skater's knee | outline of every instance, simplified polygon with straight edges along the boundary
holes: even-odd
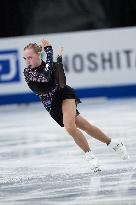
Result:
[[[94,130],[94,126],[92,124],[88,123],[83,123],[81,129],[88,133],[90,130]]]
[[[74,134],[75,136],[76,130],[77,129],[75,124],[73,123],[74,124],[67,123],[69,124],[64,124],[64,126],[66,130],[69,134],[73,136]]]

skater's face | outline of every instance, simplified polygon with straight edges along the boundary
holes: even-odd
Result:
[[[32,68],[34,68],[40,65],[41,58],[40,57],[40,53],[36,53],[34,49],[32,48],[28,48],[24,50],[23,57],[25,61],[26,65]]]

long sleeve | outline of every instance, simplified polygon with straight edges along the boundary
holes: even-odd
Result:
[[[45,47],[44,50],[46,52],[47,58],[45,59],[47,59],[43,69],[42,73],[40,72],[36,72],[36,70],[32,69],[28,67],[29,68],[24,69],[24,74],[26,82],[31,82],[29,81],[36,82],[49,82],[49,81],[51,77],[52,70],[53,64],[53,51],[51,46],[47,46],[49,47]]]
[[[62,59],[62,55],[58,55],[57,58],[57,62],[55,62],[55,68],[53,73],[54,77],[54,78],[61,88],[65,88],[64,87],[66,84],[66,78],[63,66]]]
[[[50,70],[51,72],[53,65],[53,50],[51,46],[47,46],[49,47],[45,47],[44,50],[45,51],[47,56],[46,63],[46,70]]]
[[[62,57],[63,56],[59,55],[57,57],[57,63],[63,64],[62,63]]]

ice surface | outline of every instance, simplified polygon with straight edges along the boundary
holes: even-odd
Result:
[[[84,154],[77,146],[69,135],[65,132],[64,128],[59,127],[49,116],[41,104],[16,106],[0,107],[0,205],[8,205],[63,205],[61,204],[70,205],[136,205],[136,99],[126,99],[120,100],[104,101],[100,103],[84,103],[79,106],[80,113],[91,122],[100,128],[106,133],[113,138],[124,142],[130,155],[130,160],[126,161],[120,160],[116,154],[105,145],[85,134],[89,143],[96,155],[99,159],[102,166],[102,172],[95,175],[91,174],[87,163],[84,159]]]

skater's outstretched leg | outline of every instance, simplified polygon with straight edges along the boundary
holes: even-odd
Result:
[[[114,140],[109,137],[100,130],[100,129],[93,125],[80,115],[79,114],[76,118],[76,123],[77,127],[83,130],[88,134],[100,141],[104,143],[105,143],[117,153],[123,160],[128,159],[129,159],[129,155],[128,155],[125,145],[121,142],[116,141],[118,140]]]
[[[111,138],[109,137],[100,130],[100,129],[93,125],[80,115],[79,114],[76,118],[76,126],[84,131],[88,134],[95,138],[96,139],[102,142],[107,144],[107,145],[111,142]]]

